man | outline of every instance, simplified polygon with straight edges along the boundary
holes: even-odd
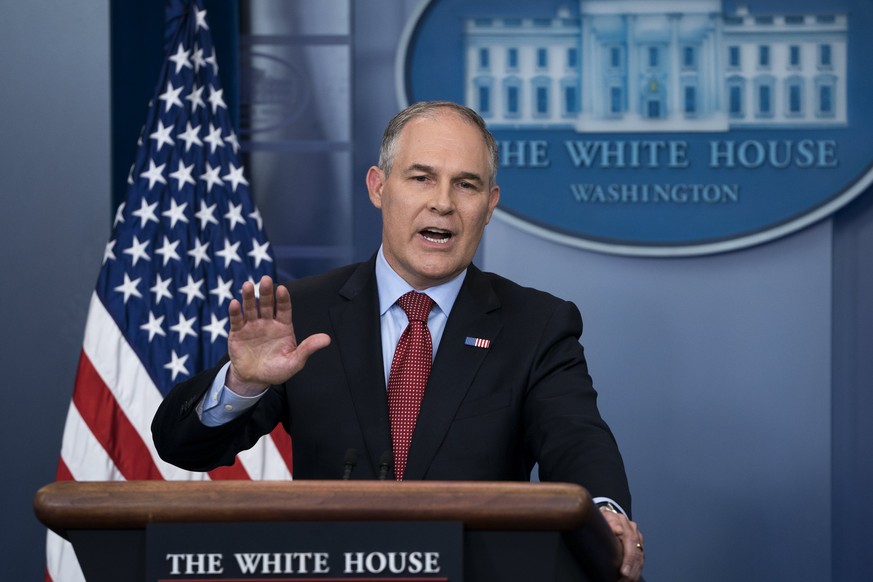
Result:
[[[581,345],[582,319],[575,305],[477,269],[470,263],[499,199],[496,144],[481,118],[468,108],[449,102],[425,102],[408,107],[391,121],[383,137],[378,166],[369,168],[366,181],[371,201],[383,214],[382,248],[370,261],[275,287],[269,277],[260,280],[257,300],[253,283],[244,283],[241,300],[230,304],[229,361],[174,388],[157,413],[152,428],[157,449],[165,460],[191,470],[206,470],[232,462],[236,453],[250,447],[280,421],[292,437],[295,478],[340,478],[347,449],[359,451],[355,478],[376,478],[387,451],[393,451],[393,472],[396,479],[527,480],[535,461],[543,480],[579,483],[592,492],[623,550],[621,573],[627,579],[638,580],[643,564],[643,537],[629,517],[631,499],[622,460],[612,434],[600,415]],[[418,354],[414,371],[423,369],[422,394],[411,399],[403,370],[408,353]],[[421,316],[407,317],[404,297],[412,290],[426,295],[410,295],[433,306]],[[407,414],[406,401],[413,399],[413,411],[397,429],[394,417]],[[415,335],[420,341],[415,348],[405,334]]]

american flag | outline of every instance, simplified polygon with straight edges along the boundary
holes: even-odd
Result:
[[[173,385],[216,363],[227,350],[228,304],[244,281],[274,274],[274,257],[262,229],[262,218],[252,202],[218,74],[218,64],[201,0],[169,0],[167,9],[166,58],[139,142],[136,158],[129,174],[126,200],[118,208],[95,290],[91,298],[77,376],[65,426],[57,480],[124,480],[287,479],[291,477],[290,441],[281,426],[252,449],[240,454],[235,465],[208,473],[190,473],[160,461],[152,442],[149,425],[159,404]],[[46,579],[61,582],[84,580],[71,546],[57,535],[48,532]]]
[[[486,349],[490,347],[490,340],[488,339],[469,337],[465,337],[465,345],[481,348],[486,348]]]

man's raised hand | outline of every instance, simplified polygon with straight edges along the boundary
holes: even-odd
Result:
[[[315,334],[298,343],[293,328],[291,298],[287,288],[281,285],[275,288],[270,276],[263,276],[259,283],[259,297],[256,297],[254,284],[248,281],[242,284],[242,302],[231,300],[229,308],[230,328],[228,343],[231,365],[225,381],[227,386],[236,393],[243,396],[252,396],[261,392],[269,385],[282,383],[301,370],[312,353],[330,344],[330,337],[323,333]]]

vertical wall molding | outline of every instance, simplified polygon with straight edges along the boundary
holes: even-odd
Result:
[[[873,580],[873,564],[860,549],[868,536],[869,525],[873,519],[873,463],[873,422],[873,337],[873,196],[870,191],[834,216],[833,273],[833,381],[832,420],[833,426],[832,515],[833,580]]]

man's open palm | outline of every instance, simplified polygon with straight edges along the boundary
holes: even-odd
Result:
[[[283,286],[274,287],[272,279],[265,275],[260,281],[257,297],[253,283],[245,282],[242,287],[242,301],[232,300],[229,307],[230,329],[228,344],[231,366],[226,380],[227,386],[240,395],[251,396],[261,392],[268,385],[282,383],[302,369],[310,355],[330,343],[330,337],[323,333],[315,334],[298,343],[293,329],[291,299],[288,290]]]

